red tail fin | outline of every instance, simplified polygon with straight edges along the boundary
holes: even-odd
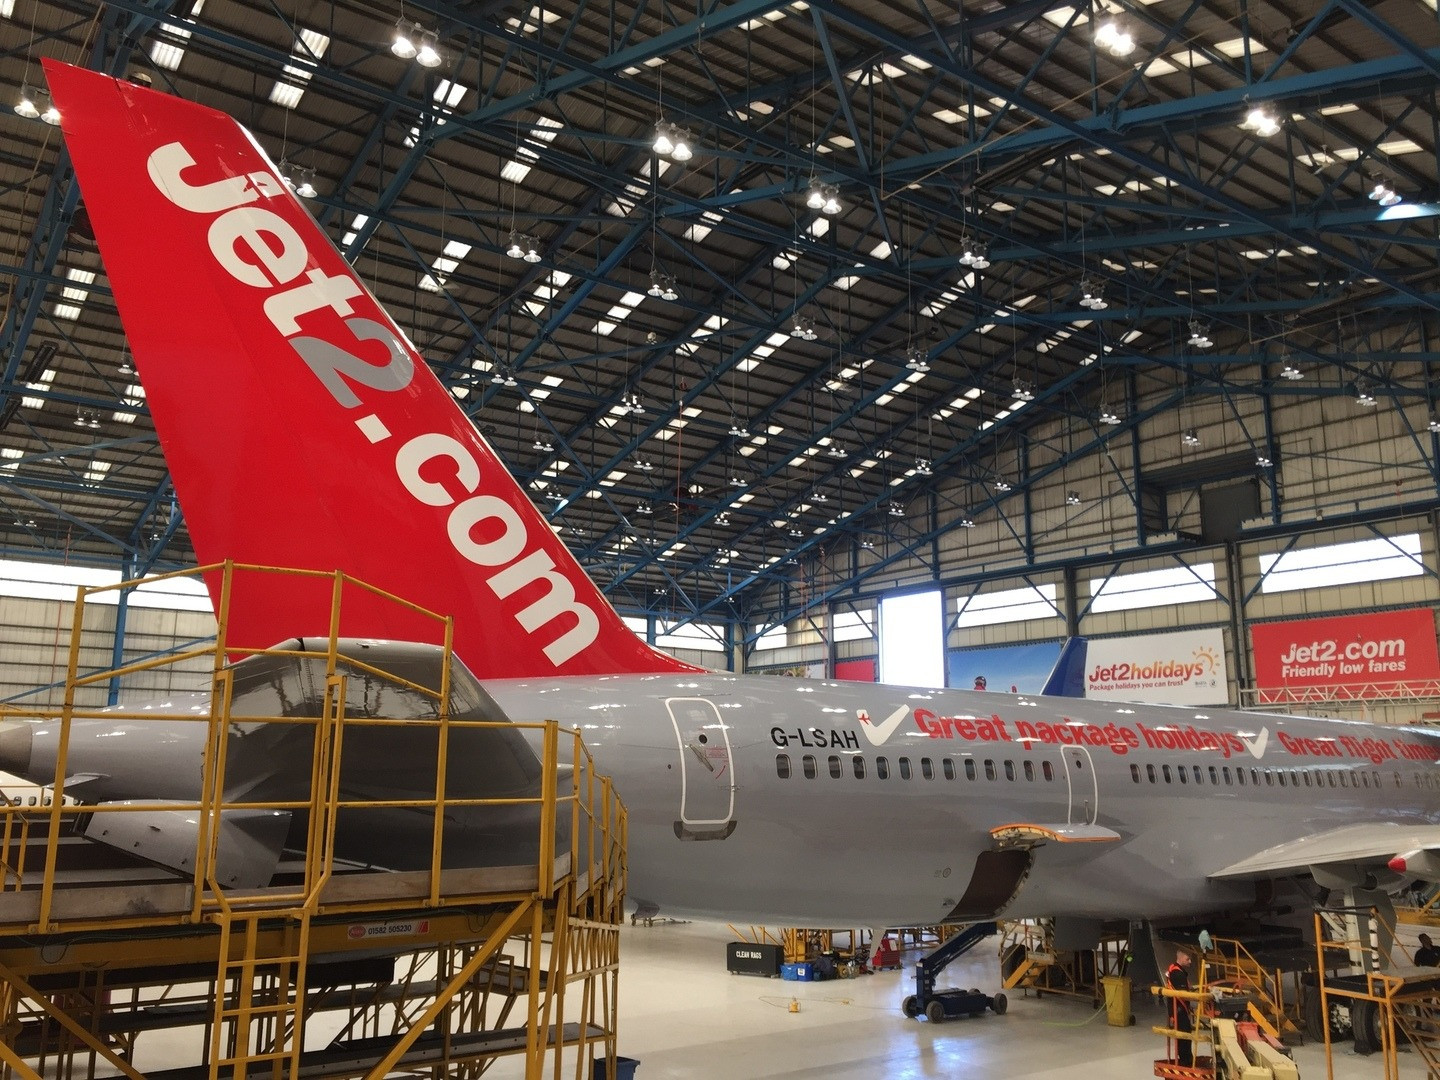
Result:
[[[85,70],[45,61],[71,156],[197,555],[203,563],[223,560],[344,571],[425,607],[456,615],[456,653],[481,678],[696,670],[652,649],[630,632],[397,327],[362,285],[247,132],[225,114]],[[248,590],[231,611],[230,641],[238,646],[262,646],[322,629],[328,622],[329,593],[270,580]],[[347,596],[344,629],[348,635],[434,638],[387,603]]]

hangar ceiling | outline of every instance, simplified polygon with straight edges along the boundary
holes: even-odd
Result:
[[[741,619],[760,609],[775,567],[853,549],[876,561],[907,557],[903,542],[876,554],[872,542],[932,487],[973,513],[1020,514],[1047,470],[1026,470],[1026,439],[1041,423],[1068,431],[1060,465],[1130,436],[1159,387],[1170,410],[1201,397],[1232,403],[1297,395],[1370,395],[1417,415],[1433,468],[1431,341],[1437,325],[1436,145],[1440,26],[1430,0],[1306,3],[1105,0],[1092,9],[1049,2],[634,2],[450,3],[0,0],[0,83],[13,98],[42,84],[41,55],[141,80],[236,115],[298,184],[313,184],[312,211],[622,610]],[[57,129],[6,105],[0,124],[0,208],[7,236],[0,346],[0,544],[8,557],[101,561],[134,572],[189,563],[192,554]],[[438,52],[434,67],[391,51],[397,27]],[[653,149],[658,124],[694,147],[686,162]],[[1264,435],[1238,448],[1264,477]],[[156,237],[157,288],[163,288],[164,239]]]

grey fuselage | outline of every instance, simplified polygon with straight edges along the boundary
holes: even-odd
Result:
[[[1440,822],[1440,737],[1429,730],[1220,710],[785,678],[704,673],[484,681],[480,686],[511,722],[554,720],[580,729],[601,773],[610,774],[629,811],[629,896],[668,913],[803,926],[925,925],[1005,914],[1157,919],[1257,906],[1257,882],[1210,875],[1264,849],[1345,825],[1374,822],[1420,825]],[[117,720],[76,721],[66,771],[85,801],[192,799],[198,790],[204,725],[151,725]],[[346,744],[349,796],[378,800],[433,788],[434,737],[428,741]],[[520,788],[530,774],[509,740],[451,743],[451,788],[479,798],[496,785]],[[341,857],[400,868],[408,850],[428,852],[429,822],[411,815],[377,813],[341,845]],[[293,747],[272,751],[255,738],[243,747],[249,792],[309,771]],[[1106,837],[1086,842],[1031,841],[1023,864],[995,856],[1004,826],[1089,826]],[[497,857],[498,822],[458,810],[446,815],[454,865],[468,855]],[[36,726],[26,776],[38,783],[53,777],[55,724]],[[232,742],[231,767],[243,761]]]
[[[706,674],[485,682],[486,689],[515,721],[554,718],[579,724],[601,770],[612,775],[629,811],[629,895],[664,910],[794,925],[929,925],[953,914],[982,853],[997,847],[990,830],[1011,823],[1094,823],[1120,834],[1114,842],[1044,843],[1006,915],[1162,918],[1255,905],[1255,882],[1209,880],[1208,875],[1269,846],[1367,820],[1422,824],[1440,822],[1440,736],[1427,730],[1234,711],[757,676]],[[879,730],[903,708],[892,731]]]

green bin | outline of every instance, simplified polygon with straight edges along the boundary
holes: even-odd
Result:
[[[1125,1027],[1133,1025],[1135,1021],[1131,1011],[1131,1000],[1132,982],[1127,976],[1103,976],[1101,982],[1103,987],[1107,1014],[1107,1022],[1110,1026]]]

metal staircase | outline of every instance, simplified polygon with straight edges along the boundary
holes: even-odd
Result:
[[[1207,979],[1210,983],[1230,986],[1254,996],[1247,1008],[1248,1014],[1267,1035],[1278,1040],[1301,1040],[1302,1032],[1296,1020],[1287,1012],[1280,972],[1266,970],[1241,942],[1235,939],[1215,938],[1212,950],[1203,956],[1207,967]]]

